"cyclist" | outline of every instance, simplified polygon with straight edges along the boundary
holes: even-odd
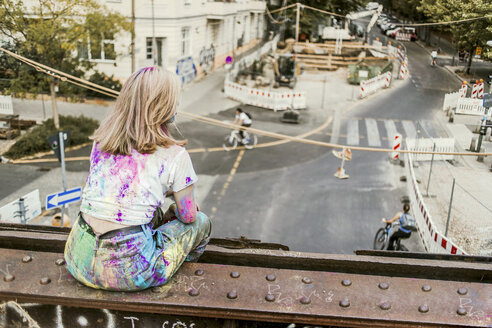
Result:
[[[410,216],[409,212],[410,208],[409,204],[404,204],[403,207],[403,213],[401,212],[397,212],[393,218],[389,220],[387,220],[384,218],[381,220],[385,223],[392,223],[398,220],[400,225],[398,230],[394,231],[389,240],[387,250],[394,250],[394,243],[400,238],[406,238],[410,237],[411,233],[411,231],[412,230],[403,228],[405,218],[406,215]]]
[[[238,125],[240,125],[246,127],[251,127],[252,123],[252,120],[250,115],[242,110],[239,106],[236,110],[235,120],[234,120],[233,124]],[[247,144],[249,140],[245,137],[245,133],[246,132],[241,129],[239,129],[240,137],[241,137],[241,141],[243,144]]]
[[[436,65],[437,61],[438,51],[434,50],[431,53],[431,65],[434,66]]]

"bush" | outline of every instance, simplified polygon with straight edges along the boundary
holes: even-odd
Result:
[[[11,159],[18,159],[26,156],[33,155],[39,152],[50,151],[51,149],[47,141],[47,138],[57,133],[52,119],[48,119],[38,126],[29,131],[12,145],[8,151],[2,155]],[[89,142],[89,138],[99,125],[99,122],[93,119],[82,116],[77,117],[71,116],[59,116],[60,122],[60,130],[66,131],[70,131],[70,136],[67,147],[78,145]]]

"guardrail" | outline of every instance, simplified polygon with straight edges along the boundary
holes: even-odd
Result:
[[[452,153],[455,149],[455,138],[407,138],[406,140],[407,150],[433,152],[431,151],[442,152],[447,152]],[[432,160],[432,154],[414,154],[414,160],[421,161],[428,161]],[[454,155],[434,155],[434,160],[454,160]],[[433,149],[435,144],[435,150]]]
[[[489,115],[492,113],[492,109],[488,109],[482,106],[483,104],[483,99],[462,98],[458,98],[457,104],[455,112],[457,114],[475,115],[478,116]]]
[[[412,205],[412,211],[417,222],[417,229],[425,248],[427,252],[435,253],[458,254],[466,255],[467,253],[444,236],[437,228],[432,219],[418,186],[413,167],[412,154],[407,154],[407,161],[406,165],[407,174],[410,178],[409,190],[410,202]]]
[[[231,98],[246,104],[271,109],[275,111],[279,110],[294,109],[301,109],[306,108],[307,105],[306,92],[302,91],[271,91],[262,89],[252,88],[225,80],[224,85],[224,93]]]
[[[387,88],[390,86],[391,82],[391,72],[388,72],[383,74],[367,80],[364,80],[360,81],[360,98],[364,98],[370,94],[375,92],[379,89],[383,88]]]

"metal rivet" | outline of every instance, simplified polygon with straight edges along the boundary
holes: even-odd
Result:
[[[460,315],[467,315],[467,310],[465,308],[461,307],[457,310],[457,313]]]
[[[22,260],[23,263],[27,263],[32,261],[32,257],[27,255],[28,256],[24,256]]]
[[[57,259],[55,262],[55,264],[59,266],[63,266],[65,264],[65,260],[63,259]]]
[[[232,299],[236,299],[237,297],[237,292],[234,290],[230,291],[227,295],[227,298]]]
[[[4,276],[4,281],[6,282],[10,282],[14,280],[15,278],[12,274],[8,274]]]
[[[274,302],[275,300],[275,296],[272,294],[267,294],[265,298],[266,300],[266,301],[270,302]]]
[[[201,293],[198,292],[200,291],[194,288],[192,288],[190,289],[188,294],[191,296],[197,296]]]
[[[43,277],[40,281],[40,282],[42,285],[46,285],[50,283],[51,281],[51,279],[47,277]]]
[[[383,282],[379,284],[379,288],[385,290],[389,288],[389,285],[386,283]]]
[[[458,294],[462,295],[466,295],[468,291],[467,288],[462,287],[460,288],[459,288],[457,292],[458,292]]]
[[[276,280],[276,276],[272,274],[270,274],[266,276],[266,280],[270,281],[274,281]]]
[[[423,286],[422,287],[422,291],[427,292],[431,291],[432,289],[430,285],[425,285]]]
[[[240,273],[238,272],[234,272],[236,271],[232,272],[231,271],[230,276],[233,278],[238,278],[240,277]]]
[[[302,296],[299,301],[300,301],[301,304],[310,304],[311,302],[310,298],[305,296]]]
[[[199,269],[195,271],[195,275],[200,276],[202,276],[204,273],[204,271],[200,269]]]
[[[339,303],[340,306],[345,308],[350,306],[350,301],[347,299],[343,299],[345,300],[341,300]]]
[[[384,302],[380,304],[380,308],[383,310],[388,310],[392,307],[391,306],[388,302]]]
[[[307,284],[311,284],[312,282],[312,280],[308,277],[304,277],[302,280],[303,283]]]
[[[345,280],[341,280],[343,281],[341,282],[343,286],[349,286],[353,283],[348,279],[343,279]]]
[[[418,311],[422,313],[427,313],[429,310],[429,308],[427,304],[422,304],[424,305],[419,306]]]

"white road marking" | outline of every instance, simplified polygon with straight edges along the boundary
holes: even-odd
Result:
[[[388,139],[388,143],[389,147],[393,147],[393,140],[396,134],[398,134],[395,123],[393,120],[384,120],[384,124],[386,129]]]
[[[349,120],[347,124],[347,144],[350,145],[359,145],[359,124],[358,120],[353,119],[355,120]]]
[[[367,132],[368,138],[368,142],[370,146],[375,146],[380,147],[381,143],[378,128],[377,123],[375,119],[365,119],[365,121]]]
[[[402,121],[402,124],[405,131],[405,136],[408,138],[416,138],[416,134],[417,135],[414,123],[411,121]]]

